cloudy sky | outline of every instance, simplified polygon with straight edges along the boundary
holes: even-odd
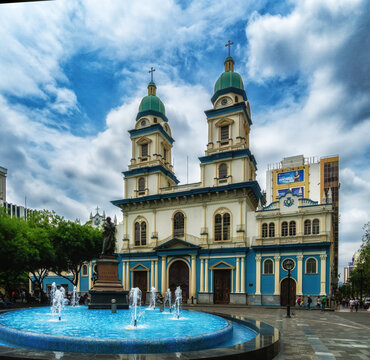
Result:
[[[175,172],[181,183],[186,183],[186,158],[189,157],[189,182],[198,181],[200,176],[198,157],[204,154],[207,130],[204,110],[210,109],[214,83],[222,71],[227,51],[224,45],[229,39],[233,41],[232,54],[236,62],[235,69],[242,75],[252,111],[251,149],[258,162],[258,180],[264,189],[267,164],[279,162],[284,156],[303,154],[307,157],[333,155],[340,155],[340,272],[361,244],[362,225],[369,221],[370,177],[370,45],[369,2],[365,0],[249,1],[176,1],[58,0],[49,2],[0,5],[0,165],[8,169],[7,201],[23,205],[26,197],[28,207],[53,210],[67,218],[85,221],[97,205],[111,215],[120,213],[109,202],[123,197],[122,171],[127,170],[131,147],[127,131],[133,127],[141,98],[147,94],[148,70],[153,66],[158,95],[164,103],[175,140],[174,148]]]

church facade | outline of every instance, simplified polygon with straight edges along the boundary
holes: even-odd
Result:
[[[119,277],[126,291],[136,286],[142,290],[144,300],[152,287],[164,295],[168,288],[174,291],[177,286],[181,286],[184,300],[190,303],[213,304],[288,305],[288,290],[292,306],[297,297],[311,295],[314,304],[317,296],[333,295],[335,257],[332,196],[330,191],[321,198],[317,198],[315,190],[310,190],[310,180],[305,170],[288,168],[282,172],[283,182],[291,174],[294,183],[304,178],[307,183],[298,190],[289,185],[273,190],[271,196],[263,194],[256,179],[257,162],[250,150],[250,135],[252,123],[250,107],[241,76],[234,69],[234,59],[229,55],[224,62],[225,70],[216,81],[212,98],[212,108],[204,112],[208,127],[208,137],[204,139],[206,145],[204,156],[199,158],[201,173],[200,182],[180,186],[173,169],[172,151],[174,144],[171,128],[171,121],[167,118],[164,104],[157,95],[157,88],[152,78],[148,86],[148,95],[142,99],[137,116],[129,133],[132,144],[130,165],[124,173],[124,197],[111,202],[122,210],[123,222],[117,226],[116,252],[119,260]],[[84,293],[92,287],[97,264],[93,261],[83,265],[77,291]],[[91,226],[100,226],[106,215],[90,215]],[[282,263],[288,258],[294,264],[290,279]]]
[[[201,180],[197,183],[180,185],[173,171],[172,149],[174,141],[164,105],[156,94],[157,90],[155,83],[151,81],[148,86],[148,95],[142,99],[133,129],[129,131],[132,144],[132,155],[128,169],[124,174],[125,197],[111,202],[122,210],[123,218],[122,234],[118,237],[117,252],[121,261],[120,274],[124,288],[139,287],[145,295],[153,286],[163,295],[169,287],[173,292],[177,286],[181,286],[184,298],[189,302],[206,303],[272,305],[284,305],[287,301],[287,290],[289,286],[293,295],[330,295],[330,263],[332,258],[331,209],[330,199],[322,203],[311,200],[306,196],[288,191],[276,201],[263,207],[264,198],[256,178],[257,164],[250,148],[251,111],[241,76],[234,69],[234,59],[229,55],[224,62],[225,69],[216,82],[211,100],[213,107],[205,112],[208,129],[208,137],[204,156],[200,157]],[[283,261],[289,258],[294,262],[291,281],[287,279],[287,273],[282,266]]]

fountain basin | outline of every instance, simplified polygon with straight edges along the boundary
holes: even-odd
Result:
[[[233,332],[233,325],[227,320],[215,315],[183,310],[180,319],[175,318],[172,313],[162,312],[158,309],[145,311],[136,328],[130,325],[130,313],[126,310],[118,310],[116,314],[112,314],[109,310],[98,310],[90,311],[85,307],[76,308],[68,307],[63,313],[61,322],[48,308],[39,308],[11,311],[0,316],[0,338],[7,343],[22,347],[46,350],[69,352],[92,353],[109,353],[114,354],[178,352],[200,350],[214,347],[232,338]],[[255,332],[251,330],[251,337],[257,336]]]

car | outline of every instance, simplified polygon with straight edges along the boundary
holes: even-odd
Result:
[[[370,306],[370,298],[365,298],[363,305],[364,309],[368,309]]]

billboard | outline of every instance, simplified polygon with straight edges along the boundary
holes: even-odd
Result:
[[[304,188],[302,187],[296,187],[298,188],[294,188],[290,189],[293,195],[297,195],[304,194]],[[285,194],[290,190],[288,189],[282,189],[278,190],[278,196],[281,197],[285,196]]]
[[[291,171],[279,173],[277,175],[277,183],[278,185],[283,184],[287,184],[296,182],[300,182],[304,181],[304,171],[302,168],[301,170]]]

